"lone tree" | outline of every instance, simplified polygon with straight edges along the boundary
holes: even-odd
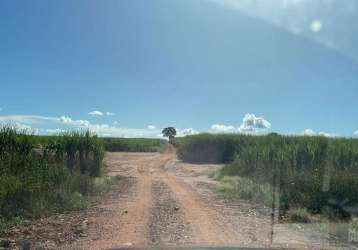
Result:
[[[172,141],[176,135],[176,131],[174,127],[166,127],[168,128],[164,128],[162,131],[163,136],[167,137],[169,138],[169,142],[173,142]]]

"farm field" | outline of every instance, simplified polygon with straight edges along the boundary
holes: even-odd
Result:
[[[1,126],[0,131],[0,241],[3,235],[7,235],[15,225],[24,223],[51,215],[91,207],[99,196],[108,191],[109,187],[115,183],[120,182],[120,178],[105,175],[106,169],[102,162],[106,148],[111,146],[111,150],[146,151],[154,151],[159,150],[165,146],[166,142],[161,140],[141,139],[100,138],[95,134],[88,131],[77,131],[62,133],[56,136],[36,136],[27,131],[10,126]],[[0,246],[7,244],[5,239],[5,243],[0,242]]]
[[[167,141],[162,139],[139,138],[102,138],[103,143],[106,151],[113,152],[153,152],[164,151],[167,145]]]
[[[354,181],[348,174],[355,178],[356,140],[344,139],[329,139],[318,137],[285,137],[274,134],[265,136],[223,135],[210,135],[204,134],[174,139],[171,145],[163,141],[136,139],[102,139],[88,132],[73,132],[54,137],[38,137],[24,134],[20,131],[4,128],[1,136],[6,143],[2,143],[2,171],[8,180],[17,178],[16,183],[34,183],[43,189],[36,189],[36,195],[31,193],[30,185],[19,184],[13,194],[3,192],[1,208],[3,227],[0,243],[10,248],[25,246],[45,248],[80,249],[107,249],[116,247],[165,246],[203,246],[314,249],[318,246],[330,249],[350,249],[352,246],[346,236],[356,215],[332,203],[332,199],[345,198],[346,203],[354,204],[355,198],[344,188],[345,182]],[[129,143],[133,150],[133,145],[141,145],[135,149],[145,152],[105,152],[104,140]],[[324,188],[324,175],[329,165],[330,185],[337,186],[333,191]],[[147,152],[149,147],[166,143],[160,152]],[[17,201],[16,207],[24,210],[9,209],[6,205],[12,201]],[[10,166],[24,167],[26,175],[16,172]],[[300,184],[294,190],[287,187],[287,180]],[[33,199],[11,199],[20,193]],[[3,189],[10,186],[2,178]],[[51,198],[51,203],[43,202],[44,197]],[[11,224],[9,218],[22,220]],[[38,203],[49,206],[39,208]],[[348,193],[336,194],[337,190]],[[60,201],[67,202],[65,207]]]
[[[222,165],[208,165],[190,164],[178,162],[174,153],[169,151],[165,153],[126,153],[110,152],[105,155],[104,162],[108,167],[107,176],[120,176],[120,182],[101,198],[97,205],[85,210],[81,213],[75,211],[64,215],[57,215],[33,222],[18,229],[17,235],[30,231],[30,236],[43,243],[45,247],[72,249],[107,249],[115,247],[162,246],[229,246],[254,247],[265,248],[269,247],[314,248],[317,244],[331,248],[338,244],[329,240],[328,234],[319,233],[310,228],[302,228],[289,224],[276,224],[272,228],[270,218],[270,209],[256,206],[243,201],[235,201],[223,199],[214,192],[220,183],[208,177],[213,171],[221,169]],[[346,246],[339,243],[341,248]],[[273,229],[273,238],[270,237]]]
[[[273,201],[272,193],[276,193],[278,197],[279,218],[293,220],[297,222],[306,222],[312,219],[345,220],[349,221],[357,215],[358,195],[358,139],[330,138],[315,136],[283,136],[275,134],[264,136],[236,135],[221,135],[201,134],[177,139],[176,144],[178,148],[178,157],[184,161],[196,163],[216,163],[227,164],[215,174],[215,178],[223,182],[222,193],[233,198],[245,198],[249,200],[271,206]]]

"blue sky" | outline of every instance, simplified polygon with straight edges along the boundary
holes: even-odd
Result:
[[[341,1],[276,0],[267,1],[247,0],[207,0],[147,1],[35,0],[31,1],[3,0],[0,4],[0,122],[31,128],[42,134],[57,132],[66,129],[89,128],[104,136],[155,137],[160,135],[160,129],[166,126],[175,126],[181,135],[203,132],[238,132],[259,133],[276,132],[288,134],[315,134],[349,136],[358,135],[358,111],[357,107],[358,85],[358,24],[358,3],[354,0]]]

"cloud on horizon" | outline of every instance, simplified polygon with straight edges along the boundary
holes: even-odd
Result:
[[[190,135],[194,135],[200,133],[192,128],[187,128],[185,129],[176,129],[177,131],[177,136],[180,137]]]
[[[264,118],[262,117],[258,117],[254,114],[247,113],[243,118],[242,123],[239,127],[236,128],[236,127],[232,125],[218,124],[214,124],[210,127],[209,133],[232,133],[259,134],[265,132],[271,128],[271,123]]]
[[[357,130],[353,132],[353,136],[356,137],[358,137],[358,130]]]
[[[20,129],[25,129],[36,134],[56,134],[71,130],[84,129],[88,129],[96,133],[100,136],[121,137],[131,138],[132,137],[157,138],[162,138],[161,129],[157,128],[153,125],[150,125],[146,128],[126,128],[113,126],[106,124],[100,124],[92,123],[87,120],[77,120],[65,115],[58,117],[51,117],[31,115],[10,115],[8,116],[0,116],[0,124],[6,124],[13,125]],[[181,137],[182,136],[200,133],[192,128],[185,128],[183,129],[177,129],[177,136]],[[118,125],[118,122],[114,123]]]
[[[153,125],[149,125],[145,128],[125,128],[107,124],[100,124],[92,123],[87,120],[77,120],[67,116],[53,117],[30,115],[11,115],[7,116],[0,116],[0,124],[7,124],[15,126],[20,129],[25,129],[36,134],[56,134],[71,130],[82,129],[88,129],[96,133],[100,136],[123,137],[131,138],[132,137],[159,138],[163,138],[161,132],[162,128],[158,128]],[[248,113],[243,118],[242,123],[238,128],[232,125],[216,124],[212,125],[209,130],[202,132],[215,133],[233,133],[256,134],[263,134],[271,128],[271,123],[264,118]],[[311,129],[306,129],[302,132],[295,135],[338,137],[338,134],[328,133],[324,131],[316,132]],[[194,135],[200,133],[200,132],[192,128],[176,128],[178,137],[189,135]],[[358,137],[358,130],[353,132],[353,137]],[[112,124],[119,124],[117,122]]]
[[[95,124],[90,122],[86,120],[75,120],[68,116],[52,117],[29,115],[11,115],[9,116],[0,116],[0,124],[12,124],[20,128],[25,128],[29,130],[35,130],[39,133],[44,134],[54,134],[54,133],[77,129],[88,129],[96,133],[100,136],[104,136],[108,135],[116,137],[156,137],[159,131],[146,129],[125,128],[121,128],[113,126],[106,124]]]
[[[237,132],[237,130],[234,126],[230,125],[218,124],[213,124],[211,127],[210,132],[215,133],[232,133]]]
[[[315,131],[314,131],[311,129],[306,129],[303,131],[303,135],[310,136],[312,136],[316,134]]]
[[[333,137],[337,137],[340,135],[324,132],[326,131],[321,131],[317,133],[314,130],[310,129],[305,129],[302,134],[306,136],[316,136]]]
[[[271,128],[271,123],[262,117],[256,117],[255,114],[246,114],[243,119],[243,121],[238,130],[242,133],[254,133],[263,132]]]

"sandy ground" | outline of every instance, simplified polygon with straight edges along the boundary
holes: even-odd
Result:
[[[209,173],[219,168],[219,165],[199,165],[179,163],[173,151],[164,154],[154,153],[106,153],[105,160],[109,176],[121,176],[122,180],[107,194],[103,197],[97,206],[83,211],[73,212],[67,215],[56,215],[38,222],[37,228],[45,229],[43,236],[38,238],[47,248],[76,249],[105,249],[119,247],[154,246],[200,246],[230,246],[253,247],[280,247],[317,249],[330,248],[329,244],[323,236],[313,231],[303,230],[298,226],[279,224],[271,227],[271,217],[269,208],[251,205],[243,201],[229,201],[218,197],[214,191],[218,183],[208,177]],[[30,226],[17,229],[22,233],[28,229],[34,238],[40,232],[34,232]],[[63,227],[69,228],[64,233]],[[51,238],[48,233],[53,233]]]

